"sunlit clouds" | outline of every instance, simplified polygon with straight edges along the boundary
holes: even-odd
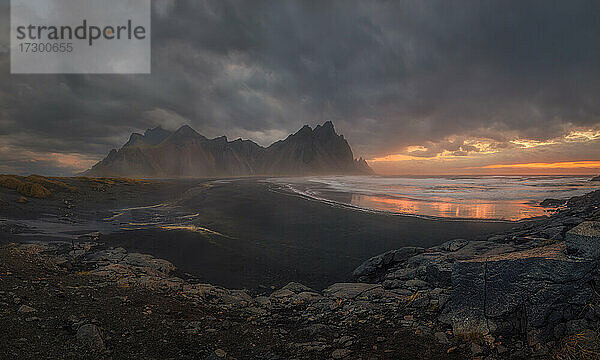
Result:
[[[401,153],[372,158],[368,162],[377,170],[384,173],[439,174],[470,173],[489,174],[512,173],[566,174],[571,173],[588,174],[600,172],[600,130],[589,128],[568,131],[564,136],[543,140],[518,138],[501,141],[479,138],[457,140],[455,136],[438,143],[430,143],[426,145],[412,145],[405,148]],[[572,159],[575,155],[580,158]]]

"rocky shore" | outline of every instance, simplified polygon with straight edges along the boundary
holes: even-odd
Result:
[[[131,253],[122,248],[106,248],[91,234],[83,241],[74,243],[56,242],[6,245],[0,248],[0,275],[0,310],[3,315],[3,326],[0,330],[0,358],[12,358],[199,359],[382,359],[414,358],[461,359],[467,353],[462,349],[450,349],[449,340],[439,343],[436,339],[447,336],[441,328],[436,332],[434,322],[424,323],[424,317],[415,317],[420,301],[408,291],[389,290],[378,284],[354,283],[337,283],[322,291],[316,291],[298,283],[292,283],[263,295],[251,295],[247,291],[225,289],[207,284],[191,283],[173,275],[175,268],[171,263],[145,254]],[[447,300],[447,295],[440,293],[438,298],[441,304]]]
[[[487,358],[529,358],[533,356],[567,359],[596,359],[600,357],[600,344],[598,332],[600,317],[600,296],[597,289],[599,282],[598,261],[600,257],[600,190],[591,193],[564,201],[565,207],[550,217],[517,226],[509,232],[495,235],[481,241],[452,240],[442,245],[428,249],[413,247],[402,248],[371,258],[354,271],[356,281],[381,284],[386,291],[405,292],[415,298],[413,304],[417,309],[415,317],[421,325],[431,322],[452,336],[453,341],[468,341],[472,356]],[[441,342],[447,342],[449,338],[441,333],[435,333]]]
[[[476,241],[454,239],[433,248],[405,247],[370,258],[353,272],[353,283],[336,283],[319,292],[296,282],[259,294],[198,283],[182,278],[170,262],[102,243],[97,234],[84,235],[74,242],[61,241],[3,245],[0,249],[0,307],[4,325],[0,331],[0,358],[96,358],[117,359],[134,357],[148,359],[367,359],[466,358],[487,359],[520,358],[597,359],[600,355],[598,328],[600,317],[600,299],[596,287],[600,279],[598,269],[600,230],[600,191],[571,199],[552,216],[518,225],[510,231]]]

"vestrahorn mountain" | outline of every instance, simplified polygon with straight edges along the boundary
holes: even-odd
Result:
[[[196,177],[262,175],[314,175],[337,174],[369,174],[374,173],[363,158],[354,159],[351,148],[343,136],[337,134],[332,123],[328,121],[322,125],[318,125],[314,129],[306,125],[294,134],[267,147],[263,147],[249,140],[238,139],[230,142],[225,136],[209,139],[199,134],[193,129],[186,125],[173,132],[158,127],[147,130],[143,135],[133,132],[128,142],[118,150],[114,149],[102,160],[83,174],[89,176],[149,177]]]

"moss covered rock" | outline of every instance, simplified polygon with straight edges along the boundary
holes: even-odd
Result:
[[[37,198],[48,198],[51,194],[51,192],[43,186],[37,183],[23,183],[17,187],[17,191],[21,194],[25,196]]]
[[[0,187],[11,189],[16,191],[18,187],[24,184],[24,182],[19,179],[15,176],[11,175],[0,175]]]

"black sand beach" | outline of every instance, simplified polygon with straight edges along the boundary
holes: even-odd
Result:
[[[199,281],[234,288],[260,289],[280,286],[294,280],[316,288],[322,288],[336,282],[349,280],[352,270],[370,257],[392,249],[410,245],[430,247],[455,238],[475,239],[485,234],[502,231],[513,227],[512,223],[428,219],[362,211],[346,207],[341,207],[305,198],[285,191],[279,186],[257,179],[217,180],[165,180],[134,184],[118,184],[93,191],[75,179],[67,180],[82,189],[76,194],[58,194],[51,200],[32,199],[30,203],[0,207],[2,218],[26,220],[42,218],[54,227],[58,221],[60,230],[49,234],[25,235],[4,235],[13,241],[32,240],[98,231],[102,233],[99,240],[110,246],[121,246],[129,250],[147,253],[173,262],[180,271]],[[123,211],[118,209],[158,205],[163,206]],[[43,230],[44,223],[36,222],[37,230]]]

